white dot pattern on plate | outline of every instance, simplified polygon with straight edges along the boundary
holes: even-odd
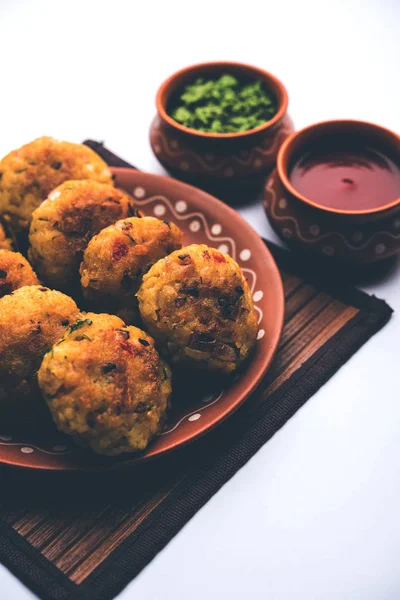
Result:
[[[175,205],[175,207],[178,213],[182,213],[186,211],[187,209],[187,204],[186,202],[182,200],[183,201],[178,201]]]
[[[352,236],[352,240],[355,242],[359,242],[363,239],[363,235],[362,232],[358,231],[356,231]]]
[[[281,198],[278,203],[279,208],[281,209],[285,209],[287,206],[287,202],[285,198]]]
[[[240,259],[243,261],[248,261],[251,257],[251,251],[248,249],[243,249],[240,253]]]
[[[322,250],[323,253],[328,256],[333,256],[335,253],[335,251],[333,247],[331,246],[324,246]]]
[[[179,142],[178,144],[177,140],[172,140],[171,142],[171,146],[174,150],[175,149],[179,148]]]
[[[229,252],[229,248],[226,244],[222,244],[218,246],[218,249],[223,253],[227,254]]]
[[[222,226],[219,224],[214,224],[211,229],[211,233],[214,235],[219,235],[222,231]]]
[[[263,338],[265,334],[265,330],[264,329],[260,329],[257,334],[257,340],[259,340]]]
[[[187,419],[192,422],[195,421],[196,421],[201,418],[201,414],[200,413],[196,413],[192,415]]]
[[[284,228],[282,232],[283,236],[287,238],[290,238],[292,235],[292,231],[288,228]]]
[[[159,204],[155,206],[153,211],[155,215],[155,216],[159,217],[164,215],[166,211],[165,205]]]
[[[188,171],[189,169],[189,163],[186,161],[182,161],[180,164],[180,168],[184,171]]]
[[[0,435],[0,441],[7,442],[11,441],[12,439],[12,437],[8,435]]]
[[[133,193],[136,198],[139,199],[143,198],[145,195],[145,190],[143,187],[139,186],[135,188]]]
[[[32,454],[34,451],[34,449],[30,447],[22,447],[21,450],[22,453],[27,454]]]
[[[314,224],[310,226],[309,230],[311,234],[311,235],[315,236],[319,235],[320,231],[320,227],[317,225]]]
[[[375,253],[379,255],[385,252],[386,248],[385,244],[381,243],[375,246]]]
[[[189,227],[190,231],[194,232],[198,232],[200,230],[201,226],[200,222],[197,220],[193,220],[189,225]]]
[[[263,297],[263,292],[260,290],[259,290],[255,292],[253,296],[253,300],[256,302],[260,301]]]
[[[262,160],[260,158],[256,158],[253,163],[254,167],[256,168],[260,168],[262,165]]]

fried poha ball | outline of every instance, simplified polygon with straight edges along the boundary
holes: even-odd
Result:
[[[82,260],[83,252],[91,238],[101,230],[117,220],[137,214],[133,201],[127,194],[111,185],[87,180],[66,181],[52,191],[47,199],[34,211],[29,235],[30,247],[28,255],[39,276],[45,284],[63,290],[68,290],[75,285],[79,285],[79,266]]]
[[[88,446],[98,453],[111,456],[145,449],[152,438],[160,432],[166,413],[168,401],[171,391],[171,374],[169,368],[159,356],[154,345],[154,341],[147,333],[133,326],[127,326],[115,315],[86,313],[67,332],[44,357],[38,376],[39,384],[58,429],[62,432],[71,435],[79,445]]]
[[[99,311],[106,310],[120,316],[125,322],[130,323],[137,321],[138,317],[138,307],[135,295],[139,288],[143,276],[156,261],[177,249],[182,247],[183,233],[176,225],[153,217],[132,217],[118,222],[104,229],[90,241],[84,253],[83,261],[80,268],[82,289],[84,297],[88,300],[90,307]]]
[[[30,264],[20,253],[9,250],[0,249],[0,298],[5,295],[10,293],[24,286],[39,285],[40,283]]]
[[[0,249],[11,250],[12,250],[12,242],[7,236],[4,228],[2,224],[0,222]]]
[[[11,152],[0,161],[0,210],[15,232],[27,231],[30,225],[32,213],[48,195],[52,190],[66,180],[88,179],[103,183],[112,183],[112,175],[106,163],[92,150],[84,145],[60,141],[50,137],[41,137]]]
[[[0,415],[8,415],[19,414],[19,418],[23,420],[26,414],[35,411],[39,401],[43,402],[38,393],[37,380],[37,371],[44,355],[63,334],[66,328],[75,321],[79,313],[77,306],[71,298],[59,292],[40,286],[24,286],[0,299]]]
[[[140,314],[145,325],[154,337],[162,354],[169,357],[170,363],[202,368],[228,373],[234,371],[247,357],[255,344],[257,332],[257,322],[250,290],[239,266],[230,256],[208,246],[194,244],[174,252],[157,262],[144,277],[138,295]]]

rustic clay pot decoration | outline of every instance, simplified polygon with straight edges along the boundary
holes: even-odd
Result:
[[[238,63],[216,62],[196,65],[180,70],[165,81],[158,90],[156,100],[157,114],[151,126],[150,141],[153,150],[158,159],[167,170],[176,177],[217,193],[221,192],[227,201],[231,195],[241,193],[250,187],[262,186],[267,175],[275,165],[278,150],[282,143],[294,129],[292,121],[287,114],[288,98],[286,90],[281,82],[271,74],[258,68]],[[235,133],[210,133],[188,128],[175,121],[167,112],[169,102],[183,86],[199,77],[217,76],[226,73],[252,80],[262,80],[275,97],[278,109],[273,118],[260,126],[251,130]]]
[[[395,133],[373,124],[356,121],[331,121],[310,126],[290,136],[281,147],[278,156],[276,169],[271,174],[265,186],[264,199],[265,211],[274,230],[287,242],[325,256],[356,264],[369,263],[392,257],[400,251],[400,189],[387,204],[382,204],[383,188],[380,184],[368,186],[368,194],[376,194],[376,203],[362,209],[329,207],[319,203],[318,198],[311,199],[301,194],[294,186],[290,176],[296,160],[315,146],[318,148],[333,136],[349,140],[354,144],[355,140],[390,157],[393,167],[393,176],[399,178],[396,169],[400,169],[400,138]],[[357,185],[357,181],[344,178],[343,185]],[[368,177],[373,177],[373,169],[367,166],[370,170]]]

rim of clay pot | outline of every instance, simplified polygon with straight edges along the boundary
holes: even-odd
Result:
[[[286,89],[280,80],[270,73],[257,67],[242,63],[225,61],[215,61],[195,64],[177,71],[164,81],[158,90],[156,97],[156,107],[159,115],[164,122],[184,133],[192,135],[200,138],[217,139],[233,139],[247,137],[261,132],[270,128],[278,122],[286,114],[288,103],[288,95]],[[180,85],[203,72],[211,71],[218,72],[229,71],[229,69],[238,72],[240,71],[245,72],[252,78],[257,79],[261,79],[266,82],[268,88],[273,92],[278,104],[278,109],[275,115],[269,120],[257,127],[246,131],[230,133],[215,133],[199,131],[182,125],[169,116],[166,110],[166,106],[172,92]]]
[[[349,119],[347,120],[334,120],[319,122],[306,127],[290,135],[283,143],[278,152],[277,161],[277,170],[279,178],[289,193],[301,201],[317,209],[336,214],[347,215],[366,215],[383,212],[400,204],[400,196],[388,204],[374,208],[359,210],[349,210],[333,208],[328,207],[311,200],[297,191],[290,181],[288,173],[288,166],[294,151],[300,147],[303,141],[309,144],[310,137],[314,134],[320,136],[321,132],[325,130],[330,133],[336,129],[342,131],[359,128],[368,131],[372,137],[378,133],[380,138],[387,137],[393,142],[393,146],[398,146],[399,164],[400,167],[400,136],[388,129],[370,122]]]

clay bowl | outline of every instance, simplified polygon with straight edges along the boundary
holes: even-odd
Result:
[[[176,72],[163,83],[159,89],[156,98],[157,114],[150,128],[150,142],[154,152],[161,163],[173,176],[219,195],[225,200],[234,200],[245,190],[261,188],[268,174],[274,166],[279,148],[282,143],[294,129],[292,121],[287,114],[288,96],[283,84],[271,74],[255,67],[238,63],[224,62],[214,62],[195,65]],[[206,133],[182,126],[168,115],[167,108],[174,95],[187,83],[199,77],[217,76],[224,73],[228,73],[251,80],[261,79],[275,96],[278,106],[278,111],[272,119],[259,127],[249,131],[226,134]]]
[[[289,179],[289,172],[294,160],[315,143],[323,142],[330,136],[347,136],[354,140],[358,138],[369,147],[389,153],[393,161],[400,166],[400,139],[396,134],[379,126],[364,122],[346,120],[325,122],[310,126],[290,136],[281,147],[278,154],[277,167],[271,174],[266,184],[264,194],[264,205],[267,216],[274,230],[287,242],[305,250],[314,252],[321,256],[329,257],[331,261],[353,265],[367,264],[392,257],[400,252],[400,197],[385,205],[364,210],[340,210],[320,205],[301,195],[292,185]]]

